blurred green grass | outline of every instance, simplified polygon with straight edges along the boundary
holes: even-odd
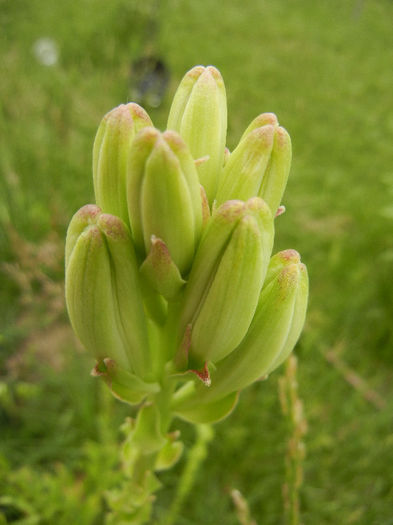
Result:
[[[150,34],[148,3],[135,0],[82,0],[76,2],[33,0],[0,0],[0,248],[3,260],[19,270],[19,279],[5,270],[1,274],[0,311],[1,376],[0,393],[0,510],[10,523],[66,523],[95,524],[102,523],[102,492],[116,482],[117,429],[128,408],[113,400],[89,376],[90,361],[61,330],[67,320],[61,308],[57,308],[43,275],[61,283],[61,264],[44,265],[43,256],[22,248],[25,241],[40,246],[54,230],[56,246],[61,244],[67,222],[77,207],[92,201],[91,152],[96,127],[105,112],[128,99],[129,64],[151,44],[170,67],[172,81],[163,105],[149,112],[157,127],[164,129],[171,96],[184,72],[195,64],[214,64],[222,71],[227,87],[229,110],[229,148],[233,148],[248,122],[261,111],[274,111],[291,134],[294,148],[293,168],[285,199],[287,213],[277,220],[277,249],[298,248],[310,270],[311,298],[307,327],[297,350],[299,357],[299,392],[304,401],[309,430],[306,439],[305,479],[301,491],[302,523],[392,525],[393,473],[390,465],[393,452],[392,266],[393,122],[391,99],[393,80],[393,2],[386,0],[253,1],[228,0],[224,5],[210,1],[167,0],[158,4],[158,35]],[[236,486],[248,499],[253,517],[264,525],[284,523],[281,490],[285,474],[284,455],[288,437],[277,397],[277,372],[271,379],[244,392],[233,416],[216,426],[217,437],[178,524],[236,524],[228,490]],[[35,41],[43,36],[55,39],[59,50],[59,62],[50,68],[39,63],[32,52]],[[157,512],[162,514],[169,505],[183,463],[162,477],[167,487],[158,495]],[[23,290],[23,275],[29,275],[31,289],[27,298]],[[193,442],[192,430],[180,424],[187,443]],[[10,238],[11,224],[22,240],[13,243]]]

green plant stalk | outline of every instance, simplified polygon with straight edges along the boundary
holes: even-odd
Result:
[[[107,525],[122,524],[142,525],[150,520],[155,493],[160,487],[159,482],[146,483],[147,479],[154,473],[156,461],[161,449],[147,454],[141,450],[131,467],[129,461],[130,453],[138,453],[135,447],[130,449],[129,442],[133,429],[131,430],[123,444],[122,451],[123,463],[122,461],[123,479],[121,487],[109,494],[107,499],[111,510],[107,516]],[[197,435],[195,444],[188,454],[187,461],[178,484],[176,493],[172,504],[168,513],[159,524],[161,525],[174,525],[181,509],[185,502],[193,486],[199,468],[206,457],[208,444],[215,437],[212,425],[200,424],[195,426]],[[173,420],[173,414],[170,409],[170,403],[177,381],[166,377],[161,391],[153,396],[149,402],[159,408],[157,412],[160,428],[163,435],[167,434]],[[138,492],[138,497],[140,504],[136,501],[131,512],[129,500],[134,497],[133,490]]]
[[[180,479],[177,485],[177,492],[167,515],[159,523],[159,525],[174,525],[181,509],[185,502],[193,486],[198,470],[206,457],[208,445],[214,436],[214,430],[211,425],[203,424],[195,425],[197,436],[196,441],[192,448],[189,452],[187,458],[187,462],[185,466]]]
[[[122,459],[121,468],[123,472],[123,481],[121,486],[107,494],[107,500],[111,510],[107,516],[107,525],[114,524],[123,524],[141,525],[150,521],[153,502],[155,498],[154,494],[160,487],[160,483],[155,474],[157,457],[168,442],[162,437],[159,445],[154,450],[146,452],[143,446],[143,442],[138,443],[139,438],[135,440],[137,423],[127,420],[124,426],[128,426],[127,436],[123,444],[121,453]],[[154,411],[155,417],[151,422],[151,431],[144,429],[144,438],[147,443],[155,442],[157,436],[167,436],[173,419],[173,414],[170,409],[170,403],[177,381],[165,376],[162,381],[160,392],[148,398],[143,406],[158,408]]]

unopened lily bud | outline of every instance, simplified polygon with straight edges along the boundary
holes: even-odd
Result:
[[[104,212],[119,216],[124,222],[128,223],[128,216],[126,194],[126,178],[129,148],[131,142],[141,128],[152,125],[150,118],[143,108],[134,103],[118,106],[105,115],[97,131],[93,149],[93,176],[95,196],[97,205],[101,207]]]
[[[162,240],[153,236],[151,240],[151,245],[150,252],[140,268],[141,273],[151,287],[157,292],[162,295],[168,300],[174,299],[178,294],[185,283],[181,276],[177,267],[174,263],[169,253],[167,246]]]
[[[266,125],[252,131],[242,140],[231,154],[222,172],[219,186],[216,197],[216,203],[219,205],[227,200],[234,199],[246,200],[258,194],[263,176],[267,168],[270,158],[274,140],[275,127],[272,125]]]
[[[279,126],[274,114],[262,114],[253,121],[243,135],[237,147],[231,155],[222,172],[216,198],[218,204],[234,198],[247,199],[256,194],[265,200],[274,214],[278,208],[286,186],[291,164],[291,143],[289,135],[284,128]]]
[[[204,187],[210,204],[215,197],[219,174],[224,163],[224,153],[226,140],[227,122],[227,110],[225,86],[221,75],[217,69],[212,66],[205,67],[201,66],[196,66],[187,73],[182,80],[177,90],[170,110],[167,127],[180,133],[182,137],[190,148],[192,156],[196,159],[208,156],[208,160],[198,165],[198,173],[200,182]]]
[[[219,361],[235,349],[246,334],[257,306],[259,294],[265,277],[273,242],[273,219],[269,208],[263,200],[256,197],[246,202],[236,201],[228,201],[216,211],[201,241],[187,285],[181,319],[180,329],[182,334],[187,330],[187,326],[191,326],[190,346],[188,352],[191,366],[197,367],[207,361]]]
[[[281,365],[288,357],[294,348],[300,336],[304,326],[306,316],[308,301],[308,291],[309,283],[307,270],[305,265],[300,265],[300,276],[292,320],[286,341],[280,353],[275,361],[271,365],[267,371],[267,374],[269,374]]]
[[[110,351],[110,357],[126,369],[130,369],[130,363],[127,356],[124,341],[119,330],[118,320],[116,314],[117,308],[114,307],[110,262],[102,233],[96,225],[92,224],[86,227],[79,236],[68,259],[68,264],[66,270],[66,299],[69,316],[75,332],[85,347],[99,360],[107,357]],[[79,218],[77,213],[73,219],[70,226],[74,227]],[[100,282],[100,286],[95,285]]]
[[[139,376],[145,379],[149,379],[154,357],[150,352],[147,336],[147,330],[136,258],[129,230],[125,224],[118,217],[108,214],[103,214],[97,219],[97,224],[103,233],[107,246],[112,268],[114,294],[117,301],[120,317],[120,323],[124,331],[125,342],[133,371]]]
[[[165,243],[174,262],[183,274],[187,272],[193,259],[196,244],[199,239],[202,226],[202,207],[200,187],[194,162],[186,145],[179,135],[172,131],[161,132],[148,126],[138,134],[131,145],[127,179],[127,190],[128,210],[132,233],[139,256],[143,258],[150,252],[152,235]]]
[[[293,349],[300,335],[304,323],[307,304],[308,290],[308,280],[306,266],[301,263],[299,254],[293,250],[286,250],[277,254],[272,258],[267,275],[251,325],[246,335],[239,346],[227,357],[217,364],[217,368],[211,377],[212,385],[204,400],[210,402],[215,399],[221,398],[229,393],[243,389],[275,368],[286,358]]]
[[[69,227],[66,245],[66,298],[68,311],[74,330],[83,344],[99,361],[110,357],[120,366],[146,380],[150,379],[151,358],[143,307],[138,277],[138,269],[130,235],[126,226],[118,217],[102,213],[97,206],[87,205],[75,214]]]

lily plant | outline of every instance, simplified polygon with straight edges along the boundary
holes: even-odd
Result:
[[[227,110],[225,86],[220,72],[214,67],[196,66],[185,75],[174,96],[165,132],[156,129],[146,111],[135,103],[120,105],[105,115],[98,129],[93,148],[93,178],[96,203],[84,205],[72,218],[66,239],[66,302],[73,329],[84,346],[96,360],[92,374],[103,380],[118,399],[137,407],[137,417],[128,423],[127,452],[127,484],[122,493],[112,500],[112,523],[146,523],[150,519],[154,492],[160,487],[157,472],[175,465],[184,447],[175,426],[177,417],[194,424],[216,422],[228,416],[235,406],[240,392],[261,378],[267,377],[288,358],[300,335],[305,321],[308,293],[307,271],[297,252],[291,249],[272,254],[275,218],[283,212],[282,199],[291,166],[291,139],[273,113],[262,113],[249,124],[232,153],[226,148]]]

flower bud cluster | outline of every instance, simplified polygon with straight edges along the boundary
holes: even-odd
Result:
[[[169,114],[167,131],[159,132],[144,109],[133,103],[116,107],[104,117],[98,129],[93,150],[93,176],[96,205],[86,205],[75,214],[69,226],[66,244],[66,302],[72,325],[81,342],[98,361],[93,374],[103,378],[116,396],[132,404],[158,394],[169,382],[173,385],[170,404],[172,413],[194,422],[211,422],[222,418],[231,411],[241,390],[274,370],[287,358],[298,340],[305,320],[308,292],[307,270],[296,251],[286,250],[273,255],[274,225],[288,178],[291,161],[291,140],[272,113],[262,113],[249,125],[232,154],[226,147],[227,111],[224,82],[217,68],[197,66],[187,73],[178,87]]]

